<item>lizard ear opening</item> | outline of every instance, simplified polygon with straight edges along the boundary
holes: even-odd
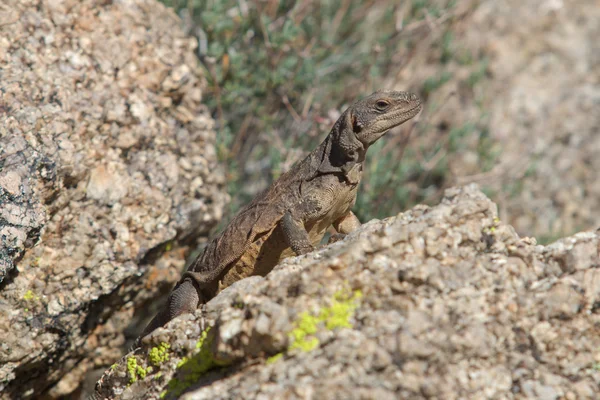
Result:
[[[354,114],[353,113],[351,117],[352,127],[354,132],[357,133],[361,132],[363,128],[363,124],[358,120]]]

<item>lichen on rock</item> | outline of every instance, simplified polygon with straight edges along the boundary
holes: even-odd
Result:
[[[319,341],[314,335],[321,329],[333,330],[337,328],[351,328],[352,326],[349,320],[353,314],[357,306],[358,300],[362,297],[362,293],[359,289],[350,295],[345,290],[341,290],[335,293],[334,298],[331,305],[322,308],[316,316],[306,311],[300,314],[294,324],[294,328],[290,333],[291,341],[290,350],[310,351],[314,349],[319,345]]]
[[[151,348],[148,354],[148,358],[153,365],[157,366],[164,362],[169,360],[169,355],[168,353],[170,346],[168,343],[163,342],[156,346]]]

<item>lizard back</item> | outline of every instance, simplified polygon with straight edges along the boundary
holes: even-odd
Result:
[[[188,271],[202,274],[202,288],[206,297],[210,298],[217,294],[219,281],[235,263],[248,252],[249,258],[254,258],[251,253],[257,253],[265,242],[272,234],[290,204],[300,199],[300,187],[302,183],[316,174],[323,153],[327,144],[325,141],[296,166],[285,173],[263,192],[255,197],[250,203],[241,209],[220,234],[211,240],[201,255],[189,266]],[[282,245],[271,242],[276,249]]]

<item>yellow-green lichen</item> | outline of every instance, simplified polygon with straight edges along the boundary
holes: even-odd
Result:
[[[144,379],[147,375],[147,374],[152,372],[152,367],[145,368],[140,365],[138,365],[136,357],[132,356],[127,358],[127,369],[130,379],[129,383],[131,384],[135,383],[139,379]]]
[[[208,371],[213,368],[227,365],[229,364],[220,362],[214,359],[211,348],[212,342],[212,338],[209,334],[210,327],[202,332],[202,334],[196,345],[199,352],[190,357],[184,357],[177,365],[177,372],[178,378],[171,379],[167,385],[167,392],[161,398],[168,396],[169,398],[178,397],[189,387],[194,384]]]
[[[209,330],[210,332],[210,327],[208,327],[202,332],[200,337],[196,344],[196,349],[201,349],[207,345],[208,343],[208,339],[207,341]]]
[[[23,295],[23,299],[26,301],[35,301],[39,300],[39,297],[31,290],[27,290],[25,294]]]
[[[184,365],[189,361],[189,359],[188,357],[184,357],[177,363],[176,367],[179,368],[180,368]]]
[[[164,362],[169,360],[169,356],[168,351],[170,349],[170,345],[165,342],[161,342],[159,345],[150,349],[148,357],[151,363],[156,366],[160,365]]]
[[[266,364],[271,364],[275,363],[283,357],[283,353],[279,353],[272,356],[267,359]]]
[[[350,320],[358,306],[359,300],[362,296],[362,292],[358,289],[352,293],[343,290],[336,292],[331,306],[322,309],[319,315],[319,319],[325,322],[325,327],[329,330],[333,330],[337,328],[351,328],[352,326]]]
[[[239,309],[243,309],[244,307],[244,303],[241,301],[236,301],[232,303],[232,307]]]
[[[294,329],[290,332],[290,336],[292,343],[289,350],[297,349],[304,351],[310,351],[319,346],[319,340],[313,336],[321,325],[328,330],[333,330],[337,328],[352,328],[350,320],[355,310],[358,306],[358,302],[362,295],[360,289],[353,292],[346,290],[342,290],[335,293],[332,303],[329,307],[323,307],[317,315],[312,315],[307,312],[301,313],[296,321]]]
[[[299,316],[296,322],[295,327],[290,334],[291,338],[293,341],[289,349],[299,349],[303,351],[310,351],[316,348],[319,344],[319,340],[317,338],[310,336],[317,332],[317,327],[319,320],[317,316],[314,316],[307,312],[303,312]]]
[[[499,218],[498,217],[494,217],[492,222],[492,226],[487,227],[483,228],[483,232],[489,235],[495,233],[501,222]]]

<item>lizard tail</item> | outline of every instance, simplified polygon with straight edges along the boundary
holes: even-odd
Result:
[[[178,284],[168,297],[166,305],[150,322],[143,331],[141,335],[135,340],[133,348],[139,347],[141,343],[141,339],[156,329],[163,326],[172,319],[184,313],[190,313],[194,312],[203,299],[198,288],[191,278],[186,278]]]

